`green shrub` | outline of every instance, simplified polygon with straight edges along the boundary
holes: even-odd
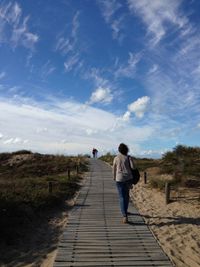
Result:
[[[137,166],[140,171],[145,171],[147,168],[158,167],[160,163],[160,160],[155,159],[143,158],[135,158],[134,160]]]
[[[166,181],[158,178],[151,178],[149,182],[150,182],[150,186],[154,188],[156,188],[160,190],[162,190],[166,187],[165,186]]]
[[[76,175],[77,165],[79,166],[79,173],[88,170],[87,160],[83,157],[72,157],[48,155],[44,155],[37,153],[33,154],[28,151],[18,151],[20,152],[8,153],[4,153],[0,154],[0,160],[3,158],[4,164],[1,164],[0,171],[0,210],[13,210],[15,211],[19,209],[24,205],[27,205],[35,210],[52,206],[60,202],[73,196],[75,192],[79,189],[79,185],[80,177]],[[48,181],[51,181],[53,185],[53,189],[52,193],[49,193],[48,186]],[[12,159],[17,155],[22,155],[22,160],[16,161]],[[23,157],[24,154],[31,154],[31,158]],[[71,170],[70,179],[68,176],[67,170]],[[7,162],[5,162],[6,158]]]
[[[173,150],[173,151],[165,153],[163,157],[160,165],[161,171],[162,173],[166,173],[173,174],[176,180],[178,179],[182,183],[187,180],[187,177],[192,176],[197,177],[195,178],[200,179],[200,148],[198,147],[189,147],[181,145],[177,145]]]
[[[111,166],[113,163],[114,157],[117,156],[110,153],[107,153],[107,154],[100,157],[100,159],[110,164]]]

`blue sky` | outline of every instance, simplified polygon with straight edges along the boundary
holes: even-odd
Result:
[[[89,153],[94,146],[102,153],[116,151],[119,143],[124,142],[129,146],[131,154],[143,157],[158,157],[178,144],[200,146],[200,10],[200,1],[196,0],[95,0],[70,0],[44,1],[40,0],[16,1],[0,0],[0,152],[24,149],[45,153],[62,153],[66,154]]]

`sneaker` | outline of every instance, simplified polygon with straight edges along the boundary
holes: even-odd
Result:
[[[122,222],[124,223],[128,223],[128,217],[126,216],[125,218],[124,216]]]

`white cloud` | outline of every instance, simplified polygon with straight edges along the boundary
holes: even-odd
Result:
[[[131,112],[130,111],[126,111],[122,117],[122,120],[125,121],[129,121],[131,114]]]
[[[120,142],[124,141],[139,150],[139,144],[151,137],[153,130],[150,126],[134,127],[128,123],[124,124],[116,124],[118,117],[111,113],[75,102],[69,101],[63,102],[55,100],[47,106],[47,103],[32,103],[24,104],[19,101],[0,99],[0,114],[1,128],[4,133],[4,138],[0,140],[0,151],[11,151],[19,149],[26,149],[46,153],[66,153],[70,154],[79,153],[87,153],[91,150],[93,146],[97,146],[99,151],[116,148]],[[36,135],[36,129],[42,130]],[[47,131],[43,129],[48,129]]]
[[[94,84],[94,88],[96,88],[96,89],[92,94],[89,101],[86,103],[88,104],[100,102],[103,103],[109,103],[115,98],[113,97],[117,97],[120,93],[114,82],[111,83],[108,79],[103,77],[105,70],[100,70],[96,68],[92,68],[84,74],[83,78],[88,80],[89,79],[90,81],[91,79]]]
[[[89,104],[90,103],[110,103],[112,101],[113,97],[109,88],[104,88],[100,87],[96,89],[92,94],[90,98]]]
[[[149,105],[150,99],[148,96],[144,96],[144,97],[139,98],[135,101],[132,103],[128,105],[128,111],[124,114],[123,118],[124,118],[128,120],[131,114],[131,113],[135,113],[135,116],[139,118],[142,118],[143,117],[145,112],[146,112]]]
[[[0,134],[0,139],[4,138],[3,137],[3,134],[1,132]]]
[[[21,138],[17,137],[14,138],[11,138],[7,139],[4,141],[3,142],[4,145],[21,144],[25,144],[28,143],[28,140],[22,140]]]
[[[164,149],[156,150],[148,149],[150,150],[142,150],[139,152],[139,156],[154,158],[158,158],[157,157],[159,158],[165,153],[169,150],[168,149]]]
[[[22,14],[22,10],[18,3],[15,3],[9,2],[6,4],[1,4],[0,7],[0,25],[1,23],[0,32],[0,38],[1,42],[5,42],[11,44],[11,46],[15,48],[16,47],[21,45],[27,48],[32,49],[33,49],[35,44],[39,41],[39,36],[29,31],[28,23],[29,19],[29,15],[23,18]]]
[[[130,10],[133,14],[137,13],[142,19],[146,25],[147,27],[148,33],[150,33],[154,35],[152,42],[153,45],[157,44],[165,35],[167,30],[166,22],[169,22],[174,25],[181,29],[187,27],[188,19],[184,16],[183,16],[179,10],[180,5],[182,1],[167,0],[169,1],[156,0],[152,1],[146,0],[128,0],[128,5]]]

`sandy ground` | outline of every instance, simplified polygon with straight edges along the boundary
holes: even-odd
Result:
[[[199,202],[200,190],[192,192],[185,189],[182,193],[176,194],[171,203],[167,205],[165,203],[165,193],[151,188],[147,185],[145,185],[141,180],[140,183],[133,188],[131,193],[134,203],[159,242],[165,252],[174,263],[176,267],[200,267],[200,200]]]
[[[166,206],[164,193],[155,189],[151,189],[148,184],[144,185],[142,178],[140,183],[134,187],[131,193],[134,203],[138,209],[165,252],[174,263],[176,267],[200,267],[200,211],[199,190],[196,195],[192,194],[186,190],[180,194],[175,194],[172,202]],[[71,203],[67,204],[68,208],[58,215],[53,216],[48,222],[48,229],[46,226],[40,228],[40,232],[36,231],[35,241],[29,249],[28,261],[16,262],[11,266],[24,267],[52,267],[57,251],[57,245],[62,232],[63,227],[66,225],[69,208],[73,206],[75,199],[71,200]],[[39,245],[35,251],[36,243],[42,246],[40,250]]]
[[[184,189],[178,193],[171,192],[172,199],[171,203],[167,205],[165,203],[165,196],[163,192],[150,188],[148,184],[146,186],[141,178],[140,183],[131,191],[132,197],[135,204],[151,230],[166,253],[173,262],[176,267],[200,267],[200,203],[199,199],[200,193],[200,189],[192,191]],[[52,267],[57,250],[56,249],[48,254],[40,267]],[[170,176],[166,178],[170,181]],[[33,267],[28,265],[24,267]],[[63,221],[64,225],[67,222]],[[156,173],[155,170],[152,172]],[[61,219],[60,223],[62,223]]]

